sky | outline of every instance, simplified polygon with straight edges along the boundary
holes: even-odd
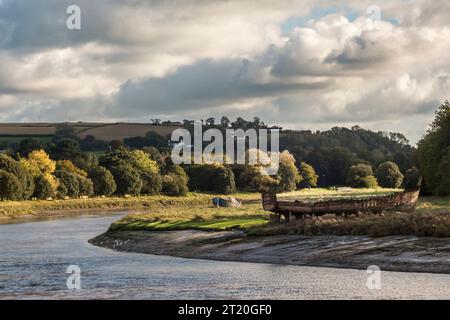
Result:
[[[446,0],[323,1],[297,0],[200,1],[186,0],[149,1],[139,0],[0,0],[0,122],[53,122],[76,121],[107,122],[147,122],[154,117],[166,120],[201,119],[225,116],[234,119],[239,116],[248,119],[258,116],[267,123],[293,129],[325,130],[335,126],[359,126],[376,131],[402,132],[413,144],[422,136],[440,104],[450,98],[450,2]],[[80,29],[68,29],[67,20],[74,17],[66,11],[71,4],[80,7]]]

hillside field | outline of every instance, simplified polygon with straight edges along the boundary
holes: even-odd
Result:
[[[97,139],[106,141],[119,140],[126,138],[140,136],[144,136],[147,132],[152,131],[156,132],[161,135],[166,136],[170,134],[175,129],[180,127],[175,125],[157,125],[141,123],[89,123],[80,122],[76,123],[63,123],[74,127],[77,134],[81,139],[88,135],[92,135]],[[58,126],[62,123],[0,123],[0,142],[20,142],[22,139],[31,137],[45,142],[51,139],[51,136],[55,134]]]

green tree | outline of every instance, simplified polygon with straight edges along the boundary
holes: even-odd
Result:
[[[22,188],[21,184],[18,178],[11,173],[4,170],[0,169],[0,196],[2,200],[20,200],[22,197],[21,187]]]
[[[62,183],[58,183],[58,185],[56,191],[56,197],[59,199],[63,199],[67,196],[68,190],[66,186]]]
[[[57,160],[68,160],[76,158],[81,152],[80,150],[78,141],[71,139],[64,139],[58,142],[52,147],[50,151],[52,159]]]
[[[17,150],[21,157],[27,157],[29,153],[35,150],[39,150],[44,148],[44,147],[43,143],[38,140],[32,138],[22,139]]]
[[[94,168],[89,171],[89,177],[92,181],[94,186],[94,193],[101,196],[102,195],[109,196],[115,192],[117,188],[114,178],[110,171],[103,167],[99,166]]]
[[[188,185],[189,178],[183,168],[178,165],[172,163],[166,167],[166,174],[162,178],[162,192],[165,194],[175,196],[186,196],[189,190]]]
[[[300,180],[300,176],[297,168],[295,165],[295,160],[293,156],[287,151],[283,151],[280,155],[279,163],[278,178],[279,176],[278,192],[287,192],[296,190],[296,183]]]
[[[447,154],[441,159],[440,163],[439,168],[438,167],[439,172],[438,176],[440,180],[439,186],[437,190],[437,194],[441,196],[445,196],[450,195],[450,146],[447,151]]]
[[[142,188],[141,192],[148,195],[152,195],[157,194],[161,192],[162,184],[162,178],[160,174],[159,168],[156,162],[150,158],[150,155],[140,150],[135,150],[129,153],[129,162],[133,168],[137,169],[141,176],[142,184]]]
[[[56,194],[56,190],[54,189],[52,184],[47,177],[43,175],[40,175],[34,178],[35,189],[34,192],[33,197],[43,200],[54,197]]]
[[[399,168],[394,162],[386,161],[379,165],[379,166],[375,172],[375,176],[380,186],[384,188],[399,188],[402,184],[404,177]]]
[[[87,172],[77,167],[69,160],[60,160],[56,162],[56,169],[59,170],[63,170],[68,171],[75,174],[85,177],[87,176]]]
[[[67,190],[66,194],[70,197],[75,198],[79,196],[80,194],[80,187],[79,182],[78,175],[75,174],[64,170],[57,170],[54,174],[58,179],[60,184],[63,184],[64,186]]]
[[[310,165],[304,162],[301,162],[300,167],[300,178],[299,187],[303,188],[316,187],[317,187],[317,184],[318,176],[315,172],[314,168]]]
[[[75,174],[76,177],[78,181],[79,187],[79,196],[89,196],[93,195],[94,192],[93,187],[93,183],[91,180],[91,179],[85,177],[78,174]]]
[[[405,190],[406,189],[414,189],[418,187],[418,183],[421,176],[419,171],[417,168],[413,167],[414,168],[409,169],[405,172],[404,183]]]
[[[169,174],[163,176],[162,185],[162,192],[167,195],[174,196],[185,196],[188,192],[187,180],[184,179],[180,176],[173,173],[169,173]]]
[[[373,171],[371,166],[366,164],[360,164],[354,165],[350,167],[348,174],[347,184],[352,187],[357,188],[372,188],[377,186],[376,179],[373,175]]]
[[[17,190],[15,194],[19,194],[18,199],[23,200],[28,199],[33,194],[34,190],[34,183],[33,178],[29,171],[25,168],[17,161],[6,155],[0,153],[0,169],[12,174],[19,181],[19,185]]]
[[[139,195],[141,191],[143,183],[142,182],[141,177],[138,171],[130,166],[124,165],[119,165],[111,168],[110,170],[112,174],[117,185],[116,193],[120,195]]]
[[[450,190],[445,193],[446,178],[448,174],[441,175],[441,163],[446,156],[450,145],[450,104],[447,100],[436,112],[435,118],[425,136],[418,143],[417,157],[420,171],[424,177],[425,187],[427,191],[433,194],[450,194]],[[442,167],[445,167],[445,163]]]
[[[235,180],[233,171],[227,166],[219,164],[205,164],[201,165],[191,165],[186,167],[186,172],[189,177],[189,189],[192,190],[224,194],[234,193],[236,190]]]

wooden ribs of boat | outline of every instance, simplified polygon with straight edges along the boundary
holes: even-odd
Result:
[[[402,192],[394,193],[389,195],[375,196],[359,199],[332,199],[313,203],[309,202],[305,202],[298,200],[278,200],[276,193],[262,193],[262,202],[264,210],[291,217],[292,215],[296,217],[308,215],[343,214],[370,213],[380,213],[386,211],[390,211],[409,212],[414,211],[419,197],[420,187]]]

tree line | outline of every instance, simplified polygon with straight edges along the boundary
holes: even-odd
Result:
[[[168,138],[151,131],[143,137],[134,137],[118,141],[105,142],[90,136],[79,139],[70,125],[61,125],[50,142],[43,143],[31,138],[25,139],[11,148],[9,155],[0,155],[0,181],[2,189],[2,198],[20,200],[34,197],[39,199],[64,197],[155,194],[184,195],[189,191],[198,191],[228,194],[238,191],[268,191],[281,192],[310,187],[350,186],[371,188],[377,186],[393,188],[412,187],[420,174],[424,177],[424,189],[428,194],[450,195],[450,106],[447,101],[438,110],[434,121],[415,149],[401,133],[374,132],[355,126],[351,128],[334,128],[325,131],[283,130],[280,134],[280,156],[280,170],[276,176],[262,176],[259,166],[210,164],[177,166],[170,161]],[[240,118],[233,122],[223,116],[218,123],[213,118],[205,119],[205,130],[211,127],[252,129],[267,128],[266,124],[257,117],[250,121]],[[185,119],[184,126],[189,129],[193,126],[193,122]],[[103,151],[99,158],[92,151]]]

